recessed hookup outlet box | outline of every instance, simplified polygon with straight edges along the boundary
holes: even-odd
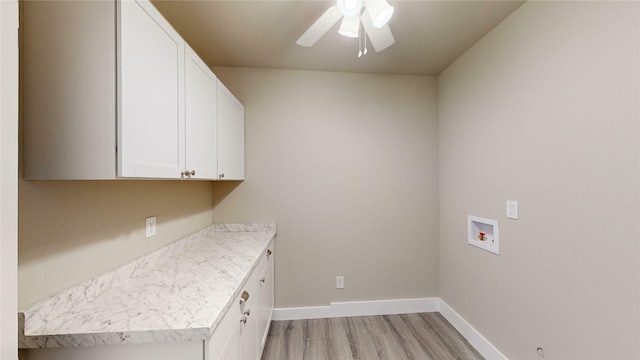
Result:
[[[485,250],[499,255],[499,230],[498,221],[469,215],[468,218],[468,244],[478,247]]]

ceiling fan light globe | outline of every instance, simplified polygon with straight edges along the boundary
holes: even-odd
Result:
[[[368,0],[366,6],[369,13],[373,26],[377,28],[381,28],[387,24],[393,15],[394,11],[394,8],[388,4],[386,0]]]
[[[394,8],[390,6],[386,8],[385,8],[376,15],[373,21],[373,25],[377,28],[381,28],[387,24],[391,18],[394,12]]]
[[[357,9],[358,6],[359,8],[359,1],[357,0],[346,0],[344,1],[345,7],[349,10],[353,10]]]
[[[362,4],[362,0],[337,0],[337,4],[340,11],[345,18],[355,18],[359,17],[361,10]]]
[[[352,38],[357,38],[359,34],[360,22],[359,17],[351,18],[344,17],[338,32],[341,35]]]

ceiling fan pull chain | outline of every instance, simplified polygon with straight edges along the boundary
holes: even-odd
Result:
[[[362,54],[366,55],[367,53],[367,34],[366,29],[363,29],[364,35],[364,53]]]
[[[362,48],[362,35],[359,35],[358,38],[359,44],[358,42],[359,48],[359,49],[357,57],[359,58],[363,55]],[[359,24],[359,28],[360,27],[363,25]]]

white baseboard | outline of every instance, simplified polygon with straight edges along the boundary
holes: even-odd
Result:
[[[439,298],[439,312],[450,322],[461,334],[485,359],[492,360],[508,360],[508,358],[504,355],[472,326],[445,302]]]
[[[405,299],[331,303],[327,306],[288,308],[276,308],[273,312],[272,321],[343,317],[400,314],[427,312],[440,312],[482,356],[489,360],[509,360],[501,352],[447,304],[441,298],[419,298],[417,299]]]
[[[328,306],[289,308],[278,308],[274,309],[273,320],[291,320],[342,317],[396,314],[401,314],[423,312],[433,312],[437,311],[440,298],[421,298],[417,299],[382,300],[376,301],[344,302],[332,303]]]

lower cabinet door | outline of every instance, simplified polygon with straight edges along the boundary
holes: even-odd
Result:
[[[237,324],[239,325],[235,327],[230,336],[227,343],[224,346],[221,352],[219,359],[222,360],[240,360],[240,348],[239,337],[240,323]]]
[[[126,344],[91,346],[59,347],[36,349],[21,350],[20,359],[29,360],[142,360],[202,360],[204,356],[203,351],[203,341],[194,341],[192,342],[159,343],[147,344]]]
[[[240,346],[240,359],[245,360],[258,360],[258,346],[259,342],[258,337],[258,312],[256,306],[258,302],[250,301],[245,308],[244,314],[246,321],[240,325],[240,334],[239,338]]]
[[[260,277],[260,294],[259,298],[260,302],[259,309],[259,315],[258,338],[260,349],[263,349],[264,345],[265,345],[271,320],[272,313],[274,306],[274,272],[273,261],[269,261],[266,267]]]

